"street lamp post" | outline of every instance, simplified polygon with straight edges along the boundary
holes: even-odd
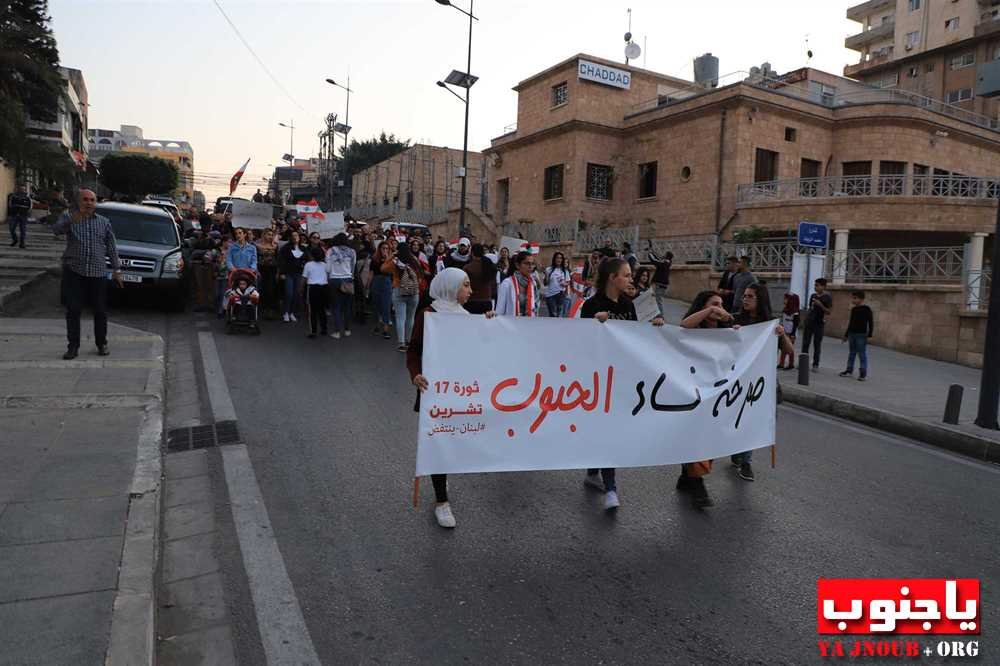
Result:
[[[290,124],[286,124],[282,122],[277,123],[282,127],[290,129],[290,149],[289,154],[290,158],[289,160],[290,166],[294,165],[294,120],[292,119]]]
[[[467,185],[468,149],[469,101],[470,89],[477,78],[471,76],[471,50],[473,21],[478,20],[473,14],[473,6],[474,0],[470,0],[470,8],[468,12],[452,4],[450,0],[434,0],[439,4],[452,7],[469,17],[469,28],[467,58],[467,66],[463,83],[457,83],[449,79],[448,82],[465,87],[465,116],[464,125],[462,177],[459,223],[459,236],[466,236],[465,214],[466,208]],[[439,80],[438,85],[445,87]],[[455,72],[448,78],[451,79]]]
[[[337,123],[331,135],[331,142],[337,132],[343,133],[344,138],[344,145],[346,149],[349,134],[351,127],[349,121],[349,109],[350,95],[353,91],[350,87],[350,77],[348,74],[346,86],[338,83],[331,78],[327,78],[326,82],[331,85],[345,90],[347,94],[346,97],[345,122],[343,124]],[[335,151],[331,145],[330,162],[330,167],[331,179],[333,172],[333,161],[335,158]]]

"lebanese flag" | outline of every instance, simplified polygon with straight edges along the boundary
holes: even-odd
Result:
[[[304,217],[307,216],[322,218],[324,217],[323,211],[321,211],[317,200],[314,198],[309,201],[298,201],[296,204],[296,210],[299,215]]]
[[[249,163],[250,159],[249,157],[247,160],[230,179],[230,190],[229,195],[232,196],[236,189]]]
[[[522,252],[523,251],[529,252],[532,255],[536,255],[540,253],[540,248],[538,243],[530,242],[532,243],[526,242],[521,244],[520,248]]]

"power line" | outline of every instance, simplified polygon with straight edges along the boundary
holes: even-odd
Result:
[[[250,45],[233,22],[228,16],[222,7],[218,0],[213,0],[213,2],[226,21],[249,52],[258,63],[272,81],[285,95],[292,103],[305,113],[311,113],[295,100],[295,99],[271,71]]]

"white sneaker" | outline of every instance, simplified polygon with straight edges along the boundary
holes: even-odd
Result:
[[[585,478],[584,485],[591,488],[604,492],[605,488],[602,478],[599,474],[588,474]]]
[[[343,332],[344,337],[350,337],[351,335],[351,330],[348,329]]]
[[[456,527],[456,521],[448,502],[446,502],[436,506],[434,512],[439,526],[446,528],[452,528]]]
[[[340,339],[341,335],[339,332],[334,332],[330,334],[330,337],[334,339]]]
[[[605,510],[610,510],[618,508],[620,506],[620,502],[616,492],[614,491],[610,491],[605,494],[604,506]]]
[[[296,316],[292,313],[290,313],[289,316],[290,321],[293,322],[297,322],[297,320]]]
[[[290,317],[288,313],[285,313],[283,316],[283,321],[286,323],[290,322]]]

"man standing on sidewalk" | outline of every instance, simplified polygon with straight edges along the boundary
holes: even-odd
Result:
[[[814,344],[814,349],[812,367],[815,371],[819,367],[822,343],[825,332],[825,317],[831,313],[833,304],[832,297],[829,293],[824,293],[828,281],[824,278],[819,278],[814,283],[814,292],[810,298],[809,306],[803,333],[803,340],[802,353],[808,355],[811,340]]]
[[[742,300],[744,291],[751,285],[757,283],[757,279],[752,273],[750,269],[750,261],[749,257],[744,255],[740,257],[736,274],[732,277],[732,303],[730,311],[734,315],[740,313],[743,308]]]
[[[62,358],[69,360],[77,357],[80,344],[80,318],[84,306],[89,304],[93,311],[95,340],[99,355],[106,356],[110,353],[107,344],[107,275],[106,259],[110,262],[115,282],[119,288],[124,284],[113,229],[108,219],[96,213],[96,195],[92,190],[82,189],[78,192],[77,210],[64,212],[52,229],[56,234],[68,236],[62,262],[62,296],[66,309],[68,349]]]
[[[16,192],[10,193],[7,200],[8,224],[12,240],[11,247],[18,245],[21,249],[25,248],[26,230],[27,221],[32,207],[32,201],[25,184],[20,184]],[[19,227],[20,233],[20,241],[16,233]]]
[[[648,245],[648,251],[647,255],[648,261],[655,266],[655,270],[652,280],[655,299],[661,316],[665,316],[664,301],[667,297],[670,279],[670,272],[672,265],[673,256],[672,252],[666,252],[662,258],[655,254],[652,248],[651,241]]]

